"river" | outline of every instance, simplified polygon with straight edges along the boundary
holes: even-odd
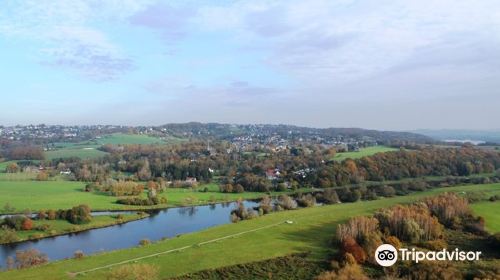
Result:
[[[0,266],[5,267],[7,257],[14,256],[17,250],[35,249],[47,255],[50,261],[59,260],[72,257],[75,251],[80,250],[87,255],[108,251],[138,246],[140,240],[147,239],[154,241],[177,236],[177,235],[199,231],[214,226],[230,223],[230,212],[238,206],[236,202],[199,206],[172,208],[150,212],[151,216],[144,219],[130,222],[125,224],[90,230],[78,233],[59,236],[32,241],[27,241],[14,244],[0,245]],[[259,204],[251,201],[244,201],[245,208],[254,207]]]

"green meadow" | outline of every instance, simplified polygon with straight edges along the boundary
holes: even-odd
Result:
[[[173,144],[180,143],[186,140],[186,139],[174,137],[170,137],[163,139],[146,135],[118,133],[103,136],[99,138],[92,140],[76,143],[55,143],[56,150],[47,151],[45,154],[47,160],[62,158],[77,157],[83,159],[92,159],[101,157],[108,154],[97,149],[104,145],[129,145],[134,144],[149,145],[156,144],[160,145],[167,144]]]
[[[446,191],[460,192],[479,191],[497,193],[500,189],[500,184],[487,184],[434,189],[405,196],[353,203],[349,203],[279,212],[234,224],[229,224],[211,228],[200,232],[182,235],[178,237],[155,243],[151,245],[104,253],[79,260],[64,260],[31,269],[1,273],[0,279],[48,279],[52,280],[71,279],[71,272],[83,271],[165,251],[190,246],[185,249],[141,260],[136,262],[156,265],[160,268],[161,279],[204,270],[269,259],[301,252],[311,252],[309,258],[313,260],[324,260],[335,251],[331,244],[331,240],[334,234],[336,226],[354,216],[371,214],[378,209],[391,206],[398,203],[410,203],[427,196],[435,195]],[[109,269],[103,269],[77,276],[77,279],[105,279]],[[235,234],[245,233],[234,237],[203,245],[196,245],[203,242]],[[284,223],[288,220],[292,220],[293,224]],[[257,230],[249,233],[243,232]]]
[[[485,201],[472,204],[471,207],[473,210],[475,215],[482,216],[485,220],[485,227],[489,232],[494,233],[500,233],[500,201],[491,202],[489,201]]]
[[[240,199],[253,199],[262,197],[264,194],[259,192],[231,193],[227,194],[219,192],[217,184],[209,184],[200,186],[196,189],[170,188],[165,192],[159,195],[167,198],[167,204],[159,205],[151,207],[137,206],[129,206],[116,203],[117,197],[98,193],[89,193],[83,191],[85,184],[80,182],[58,181],[0,181],[0,213],[5,213],[4,207],[7,203],[11,206],[16,208],[16,212],[22,212],[26,209],[33,211],[44,209],[67,209],[80,204],[86,204],[90,206],[92,210],[133,210],[205,204],[217,202],[234,201]],[[207,186],[208,192],[201,191]],[[280,193],[272,193],[275,195]]]
[[[389,147],[383,146],[372,146],[374,147],[369,147],[360,149],[360,151],[356,152],[349,152],[337,153],[332,159],[336,161],[342,161],[349,158],[353,159],[357,159],[363,157],[373,155],[373,154],[387,152],[392,151],[396,151],[397,149]]]

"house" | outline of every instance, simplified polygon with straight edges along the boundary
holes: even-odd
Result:
[[[196,184],[197,183],[197,179],[194,177],[187,177],[185,181],[185,183],[192,185]]]
[[[67,169],[68,170],[64,170],[60,171],[60,175],[71,175],[72,171],[71,173],[71,170]]]
[[[278,168],[274,169],[268,169],[266,172],[266,178],[269,180],[275,180],[279,178],[281,174]]]

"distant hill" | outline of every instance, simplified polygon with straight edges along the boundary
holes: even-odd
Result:
[[[447,140],[472,141],[481,141],[491,143],[495,143],[500,144],[500,130],[492,130],[488,131],[476,130],[449,130],[445,129],[441,130],[416,130],[412,132],[424,135],[443,141]]]
[[[192,123],[172,124],[167,124],[159,127],[174,134],[183,135],[188,134],[193,137],[206,136],[211,136],[222,139],[234,137],[240,135],[246,135],[250,134],[263,136],[276,134],[286,139],[306,137],[316,137],[342,139],[352,138],[353,139],[368,139],[382,143],[401,141],[417,143],[432,143],[437,142],[431,137],[420,134],[411,132],[382,131],[357,128],[313,128],[290,125],[250,124],[245,125],[227,124],[190,122]]]

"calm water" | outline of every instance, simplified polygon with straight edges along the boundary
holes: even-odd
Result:
[[[24,250],[32,248],[36,249],[48,255],[51,261],[72,257],[75,251],[81,250],[87,255],[93,254],[101,252],[126,248],[137,246],[140,240],[145,239],[156,241],[166,237],[173,237],[180,234],[188,233],[202,230],[209,227],[230,223],[230,211],[237,207],[237,202],[202,206],[173,208],[167,209],[152,213],[150,217],[140,220],[110,227],[91,230],[84,232],[44,239],[36,241],[28,241],[16,244],[6,245],[0,245],[0,266],[5,267],[6,260],[8,256],[14,256],[17,250]],[[252,207],[256,207],[258,203],[250,201],[244,201],[245,208]]]

